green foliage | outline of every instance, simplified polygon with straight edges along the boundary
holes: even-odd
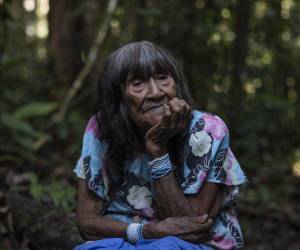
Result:
[[[45,116],[49,115],[57,106],[57,104],[52,102],[41,102],[39,103],[32,103],[22,106],[13,112],[9,113],[5,112],[0,115],[0,127],[2,132],[6,131],[5,132],[5,136],[9,138],[9,144],[5,146],[9,148],[9,146],[18,145],[19,150],[18,151],[22,156],[23,158],[31,161],[36,160],[35,153],[42,145],[51,140],[51,134],[46,132],[42,131],[43,126],[38,126],[38,120]]]
[[[29,192],[34,199],[39,202],[50,200],[55,206],[63,209],[67,212],[73,211],[75,207],[75,188],[69,184],[68,184],[62,180],[57,180],[53,179],[46,181],[48,182],[43,183],[39,180],[38,176],[33,173],[31,173],[29,180],[29,186],[28,188]]]
[[[13,115],[14,117],[21,120],[30,118],[35,117],[39,117],[45,115],[47,115],[53,111],[57,107],[57,103],[51,102],[44,103],[40,102],[41,103],[35,102],[37,103],[31,103],[24,106],[15,111]]]

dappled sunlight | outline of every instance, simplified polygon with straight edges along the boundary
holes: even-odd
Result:
[[[287,30],[283,32],[281,36],[281,39],[285,42],[289,42],[291,39],[291,34],[289,30]]]
[[[296,40],[295,38],[295,47],[296,47],[300,48],[300,38],[299,36]]]
[[[264,1],[257,1],[256,3],[255,1],[255,6],[254,13],[257,18],[262,18],[266,15],[268,7],[267,9],[267,3]]]
[[[255,95],[257,89],[261,87],[262,86],[262,82],[261,79],[257,78],[255,78],[255,79],[247,81],[243,84],[243,88],[247,94],[251,95]]]
[[[199,9],[201,9],[205,7],[205,1],[203,0],[196,0],[195,3],[195,7]]]
[[[270,50],[260,44],[259,44],[254,41],[250,40],[250,44],[253,53],[248,55],[246,59],[246,64],[250,66],[255,66],[253,67],[261,68],[272,63],[273,59],[273,51]]]
[[[33,0],[24,0],[23,2],[23,6],[26,11],[30,12],[34,10],[36,6],[35,3],[35,1]]]
[[[47,37],[49,32],[48,28],[48,24],[47,15],[49,11],[49,1],[47,0],[38,0],[37,3],[36,13],[37,17],[36,30],[36,36],[42,39]]]
[[[37,37],[42,38],[46,38],[48,34],[48,23],[46,19],[39,19],[36,24],[36,33]]]
[[[227,19],[231,17],[231,11],[229,9],[225,8],[224,7],[221,11],[221,16],[225,19]]]
[[[295,88],[296,82],[294,78],[290,76],[286,78],[286,83],[289,89],[288,90],[288,101],[291,103],[296,103],[298,99],[298,94]]]
[[[25,28],[25,32],[28,37],[33,37],[35,36],[41,39],[45,39],[48,35],[49,31],[48,28],[48,24],[47,15],[49,11],[49,0],[36,0],[38,1],[30,0],[25,0],[23,1],[23,5],[24,9],[28,12],[31,12],[35,11],[36,20],[26,22]]]
[[[294,162],[292,164],[292,172],[293,176],[298,177],[300,177],[300,148],[297,148],[294,152]]]
[[[40,16],[44,16],[48,14],[49,10],[49,0],[37,0],[37,15]]]
[[[34,23],[32,22],[28,22],[25,28],[25,32],[27,36],[31,37],[35,36],[36,32],[36,27]]]
[[[297,177],[300,177],[300,160],[294,163],[292,168],[293,172],[293,175]]]
[[[282,1],[281,2],[281,17],[284,19],[289,19],[290,17],[290,11],[294,6],[294,0],[284,0]]]

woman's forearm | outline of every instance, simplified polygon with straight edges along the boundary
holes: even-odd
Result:
[[[182,192],[179,188],[175,178],[173,172],[170,172],[169,174],[159,179],[154,181],[154,185],[156,193],[156,197],[160,214],[162,218],[174,217],[191,216],[195,216],[197,215],[191,206]]]
[[[99,217],[96,215],[94,216],[89,216],[89,218],[82,218],[78,224],[78,227],[82,237],[86,240],[97,240],[105,238],[110,238],[117,237],[126,238],[126,231],[128,224],[124,222],[114,220],[105,216]]]
[[[103,208],[103,200],[98,197],[90,191],[89,191],[85,180],[79,178],[78,182],[77,205],[77,221],[79,230],[82,236],[86,240],[94,240],[103,238],[116,237],[125,237],[126,235],[127,223],[122,222],[114,220],[110,218],[103,216],[102,210]]]
[[[191,216],[199,216],[207,214],[213,219],[219,211],[221,205],[222,197],[221,186],[217,184],[211,183],[204,183],[201,188],[198,194],[191,195],[185,196],[180,189],[176,180],[174,176],[173,171],[167,175],[159,179],[154,181],[154,185],[156,192],[156,196],[159,210],[162,218],[174,217]]]

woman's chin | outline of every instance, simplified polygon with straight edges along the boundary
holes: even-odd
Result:
[[[146,115],[141,116],[143,117],[139,117],[139,119],[135,121],[136,125],[144,130],[148,130],[157,124],[160,123],[163,117],[163,113],[161,113],[155,112],[151,113],[150,112]]]

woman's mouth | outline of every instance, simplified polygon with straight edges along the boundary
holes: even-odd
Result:
[[[163,104],[158,104],[160,105],[155,105],[147,107],[143,109],[143,113],[150,112],[156,112],[154,113],[158,112],[162,112],[163,110]]]

